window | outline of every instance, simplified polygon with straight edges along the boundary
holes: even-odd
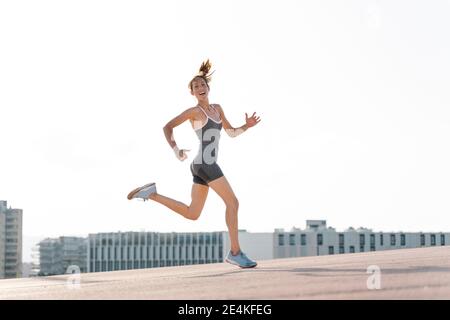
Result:
[[[203,253],[202,250],[203,252],[202,248],[204,247],[200,247],[198,248],[199,250],[199,258],[203,258]]]
[[[349,252],[351,253],[355,253],[355,247],[354,246],[350,246],[349,248]]]
[[[193,245],[197,245],[197,235],[193,235],[192,240]]]
[[[370,251],[376,251],[375,246],[371,246],[370,249]]]
[[[334,246],[330,246],[328,247],[329,255],[333,255],[334,253]]]
[[[221,246],[219,246],[219,259],[222,260],[223,258],[223,247]]]
[[[425,235],[423,234],[420,235],[421,246],[425,246]]]
[[[140,234],[136,233],[134,235],[134,244],[137,245],[138,245],[139,241],[139,235]]]
[[[105,259],[104,258],[104,249],[106,248],[102,247],[101,250],[101,260]]]
[[[212,243],[213,245],[217,244],[217,234],[215,233],[213,233],[212,238]]]
[[[290,234],[289,237],[289,243],[291,246],[295,245],[295,234]]]
[[[185,240],[184,235],[180,235],[179,240],[180,247],[181,246],[185,245],[184,244],[184,238]]]
[[[376,235],[372,234],[370,236],[370,242],[371,246],[375,246],[375,236]]]
[[[169,247],[168,246],[164,247],[166,248],[166,252],[165,259],[168,260],[169,260]]]
[[[148,234],[147,235],[147,245],[151,245],[152,243],[152,234],[150,233]]]
[[[404,234],[402,234],[400,235],[401,239],[401,246],[405,246],[406,244],[406,238]]]
[[[159,240],[160,240],[160,245],[165,245],[165,237],[162,233]]]
[[[441,234],[440,239],[441,237],[441,245],[444,246],[445,244],[445,234]]]
[[[344,234],[339,234],[339,244],[340,246],[344,246]]]
[[[383,234],[380,234],[380,246],[383,246],[384,244],[384,239]]]
[[[365,250],[364,251],[364,246],[360,246],[360,252],[364,252]]]
[[[317,237],[317,244],[319,245],[323,245],[323,236],[322,234],[318,234]]]
[[[186,235],[186,245],[190,245],[191,243],[191,235]]]
[[[301,234],[301,245],[306,245],[307,244],[306,241],[306,235],[305,234]]]
[[[94,258],[94,252],[93,248],[90,248],[90,259],[93,260]]]
[[[279,246],[284,246],[284,234],[279,234],[278,237],[278,242]]]
[[[166,239],[166,243],[167,245],[171,245],[172,243],[172,238],[170,234],[168,234]]]
[[[206,234],[206,245],[210,245],[211,241],[211,234],[207,233],[209,234]]]
[[[364,234],[360,234],[360,246],[365,246],[365,236]]]
[[[133,248],[133,259],[136,259],[134,260],[138,259],[137,254],[137,248],[135,245]]]
[[[199,244],[202,245],[204,244],[204,235],[202,234],[200,234],[199,239]]]
[[[435,246],[436,244],[436,237],[433,233],[431,236],[431,246]]]
[[[344,246],[339,246],[339,252],[340,254],[344,254],[345,252]]]
[[[395,246],[396,244],[396,239],[395,234],[391,234],[391,246]]]
[[[208,253],[209,249],[208,251],[209,247],[207,247],[209,246],[205,247],[205,257],[208,258],[209,257],[208,255],[209,251]]]

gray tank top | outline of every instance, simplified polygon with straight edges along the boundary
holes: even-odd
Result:
[[[207,164],[209,165],[217,162],[220,137],[220,133],[222,126],[222,121],[218,122],[209,117],[203,109],[199,107],[203,112],[207,118],[207,122],[203,127],[196,130],[195,131],[199,139],[200,144],[199,146],[199,150],[196,156],[193,161],[194,164]]]

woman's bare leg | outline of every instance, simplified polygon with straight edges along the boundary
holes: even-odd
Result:
[[[181,202],[159,194],[155,193],[150,195],[149,199],[153,200],[165,206],[186,218],[192,220],[197,220],[201,213],[203,208],[209,191],[209,187],[205,185],[194,183],[192,187],[191,196],[191,204],[188,206]]]
[[[240,249],[239,241],[238,236],[238,211],[239,203],[232,189],[225,176],[223,176],[209,183],[209,186],[222,198],[225,203],[226,207],[226,223],[229,231],[230,239],[231,250],[233,254],[237,254]]]

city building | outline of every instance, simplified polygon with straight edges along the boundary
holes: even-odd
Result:
[[[307,256],[315,256],[333,254],[340,254],[399,249],[408,248],[413,248],[448,245],[450,244],[450,233],[436,232],[438,233],[414,232],[374,232],[370,229],[364,228],[353,229],[351,227],[342,232],[338,232],[333,228],[327,226],[325,220],[308,220],[306,229],[303,230],[294,228],[289,232],[277,228],[274,233],[274,259],[279,258]]]
[[[57,238],[47,238],[38,243],[39,249],[39,276],[44,276],[64,274],[67,273],[69,267],[74,266],[78,267],[80,272],[83,273],[87,271],[87,263],[86,259],[87,251],[87,241],[85,238],[75,237],[61,237]]]
[[[224,232],[180,233],[134,232],[120,232],[116,233],[110,233],[90,234],[88,238],[88,272],[96,272],[160,267],[169,266],[178,266],[196,264],[218,263],[223,261],[224,257]]]
[[[0,203],[0,278],[18,278],[22,276],[22,227],[23,209],[14,209],[7,207],[7,201],[1,200]]]

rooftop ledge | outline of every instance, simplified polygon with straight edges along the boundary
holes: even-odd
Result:
[[[450,299],[450,246],[396,250],[311,257],[291,258],[259,261],[255,269],[243,269],[224,263],[157,268],[109,272],[80,274],[78,281],[75,275],[0,280],[0,299],[181,299],[355,299]]]

